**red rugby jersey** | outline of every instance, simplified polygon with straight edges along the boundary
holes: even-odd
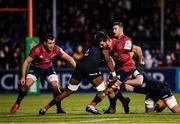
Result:
[[[41,43],[37,45],[32,48],[29,55],[30,56],[34,59],[33,60],[31,64],[36,67],[43,69],[46,69],[50,67],[51,66],[52,66],[53,57],[57,55],[62,56],[63,52],[64,52],[59,46],[55,45],[52,51],[48,52],[45,48],[42,43]]]
[[[121,35],[119,39],[112,38],[111,41],[112,39],[112,46],[110,52],[110,54],[114,60],[116,64],[115,67],[116,70],[122,70],[128,72],[126,71],[130,71],[134,69],[135,67],[135,63],[133,59],[131,57],[129,53],[130,52],[132,51],[132,47],[133,47],[131,39],[125,35]]]

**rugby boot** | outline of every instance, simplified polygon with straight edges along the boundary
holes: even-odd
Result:
[[[20,108],[20,104],[15,103],[12,107],[10,111],[12,113],[16,113],[19,108]]]
[[[44,108],[41,108],[39,111],[39,115],[46,115],[44,114],[48,111]]]
[[[66,112],[62,109],[64,108],[59,108],[61,109],[57,109],[57,114],[66,114]]]
[[[116,111],[116,109],[109,107],[107,108],[106,108],[102,110],[104,114],[114,114]]]
[[[93,106],[89,105],[86,107],[86,111],[93,114],[102,114]]]
[[[124,101],[122,103],[124,110],[125,113],[129,113],[129,107],[130,99],[131,98],[128,97],[124,98]]]

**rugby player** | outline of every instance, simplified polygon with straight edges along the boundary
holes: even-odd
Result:
[[[142,63],[143,65],[142,57],[142,53],[139,48],[139,47],[132,44],[132,40],[123,33],[123,23],[121,22],[114,22],[113,25],[113,29],[114,37],[116,38],[113,38],[109,41],[108,41],[106,45],[102,47],[109,48],[110,50],[110,54],[113,59],[115,62],[115,67],[116,73],[120,81],[124,82],[132,73],[135,68],[135,63],[131,56],[131,54],[132,50],[137,53],[139,63]],[[109,96],[110,105],[105,111],[104,109],[104,113],[115,113],[116,111],[116,102],[118,98],[121,102],[124,108],[124,112],[127,113],[129,113],[129,104],[130,100],[128,97],[126,98],[123,97],[121,91],[119,90],[116,94],[116,96],[112,98]],[[133,49],[134,46],[134,51]]]
[[[139,58],[137,58],[138,60],[138,65],[144,65],[144,62],[142,58],[143,58],[142,55],[142,51],[140,47],[135,45],[133,45],[133,49],[132,52],[130,52],[131,57],[133,57],[134,53],[135,54],[140,56],[135,56]],[[97,104],[95,101],[95,99],[97,98],[95,97],[88,106],[87,106],[86,111],[87,109],[87,108],[90,109],[92,109],[87,107],[90,106],[93,106],[93,109],[90,111],[95,111],[94,108]],[[129,110],[128,105],[128,101],[126,101],[130,98],[125,98],[125,103],[123,104],[124,106],[124,110],[127,114]],[[110,93],[108,91],[107,89],[106,94],[108,94],[109,93],[109,96],[111,94],[110,98],[114,93]],[[106,109],[102,111],[105,111],[106,113],[110,113],[113,111],[106,111],[109,109]],[[110,76],[111,77],[112,77],[111,73]],[[109,82],[111,80],[110,78]],[[99,94],[95,95],[97,96]],[[97,109],[96,111],[98,111]],[[159,106],[158,107],[159,109]]]
[[[103,44],[105,44],[106,41],[110,40],[109,36],[107,35],[103,32],[100,31],[95,34],[95,41],[87,50],[82,59],[77,62],[77,65],[73,73],[69,83],[68,87],[54,99],[47,105],[41,109],[40,109],[39,113],[40,115],[44,115],[48,110],[51,107],[57,103],[62,101],[62,100],[70,95],[77,90],[80,85],[80,81],[84,78],[85,78],[90,82],[91,82],[98,92],[94,100],[94,104],[98,104],[105,96],[106,83],[103,79],[103,77],[100,70],[98,69],[101,67],[102,61],[103,60],[105,61],[106,65],[108,68],[113,77],[112,78],[113,81],[115,82],[119,82],[119,80],[117,80],[116,72],[115,72],[112,60],[110,57],[109,52],[109,50],[107,49],[102,48]],[[90,112],[94,114],[100,114],[94,107],[94,106],[89,105],[88,107],[87,105],[86,111]]]
[[[55,38],[51,35],[49,34],[45,36],[42,42],[32,48],[29,55],[26,58],[22,66],[22,75],[19,84],[19,89],[18,96],[16,101],[12,107],[10,111],[12,112],[10,113],[16,113],[19,108],[20,108],[20,104],[26,95],[28,90],[33,83],[37,80],[39,76],[44,76],[49,83],[53,91],[54,98],[55,97],[60,93],[59,85],[58,76],[57,76],[53,66],[52,63],[54,56],[59,56],[63,59],[67,60],[68,64],[69,62],[75,69],[76,64],[73,58],[71,57],[60,48],[59,46],[55,45]],[[57,113],[65,113],[65,111],[61,108],[61,104],[60,102],[56,104],[57,106]],[[26,77],[26,72],[28,64],[29,63],[31,63],[30,66],[27,76]]]
[[[133,92],[142,93],[146,95],[145,102],[145,112],[148,112],[146,113],[157,111],[157,112],[161,110],[167,106],[172,112],[176,113],[180,113],[180,107],[177,102],[175,97],[171,91],[171,90],[167,82],[163,81],[159,81],[146,74],[146,73],[142,71],[142,72],[136,69],[133,73],[132,75],[132,79],[129,79],[124,83],[127,90]],[[160,100],[162,100],[165,102],[160,104],[159,104],[156,103]],[[158,108],[157,106],[158,105]]]

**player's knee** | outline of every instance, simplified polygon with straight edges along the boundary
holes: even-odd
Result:
[[[26,90],[27,92],[29,88],[24,85],[22,87],[21,85],[21,90],[25,92]]]
[[[151,99],[146,99],[145,102],[145,107],[148,109],[153,109],[154,107],[154,101]]]
[[[23,85],[21,85],[21,89],[24,91],[26,91],[33,85],[34,81],[32,78],[27,78],[25,84]]]
[[[28,91],[30,87],[30,85],[26,83],[26,84],[21,86],[21,90],[24,91]]]
[[[32,74],[27,74],[26,81],[26,83],[29,82],[29,80],[33,80],[35,82],[37,80],[36,76],[35,76]],[[30,81],[30,82],[31,82],[32,81]]]
[[[96,87],[97,91],[104,91],[106,88],[106,82],[104,81]]]
[[[80,85],[81,84],[74,84],[76,85],[70,84],[69,83],[68,88],[69,90],[73,91],[77,91]]]
[[[59,87],[53,87],[52,90],[53,90],[53,94],[56,95],[60,93],[60,91]]]
[[[54,82],[58,82],[58,76],[56,74],[52,74],[47,77],[48,82],[51,82],[49,83]]]
[[[142,75],[138,75],[137,77],[139,84],[143,84],[143,79],[144,79]]]
[[[26,90],[27,91],[37,79],[36,76],[35,76],[32,74],[27,74],[26,80],[24,86],[23,84],[22,89]]]
[[[51,81],[51,86],[53,90],[59,90],[59,82],[55,81],[53,81],[52,83]]]
[[[101,98],[102,100],[106,95],[103,91],[99,91],[97,94],[97,96]]]
[[[178,104],[176,105],[172,108],[171,109],[172,112],[175,113],[180,113],[180,106]]]
[[[178,105],[175,97],[173,96],[167,98],[166,97],[165,102],[169,108],[169,110],[170,108],[172,112],[176,112],[176,108],[178,108],[176,106]]]
[[[139,74],[141,73],[137,70],[136,69],[133,73],[133,76],[137,78],[135,79],[137,79],[139,84],[142,84],[144,79],[142,74]]]

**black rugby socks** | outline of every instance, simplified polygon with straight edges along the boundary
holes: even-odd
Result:
[[[16,102],[18,104],[20,104],[23,99],[27,94],[27,91],[22,91],[22,89],[20,87],[19,90],[18,96]]]

